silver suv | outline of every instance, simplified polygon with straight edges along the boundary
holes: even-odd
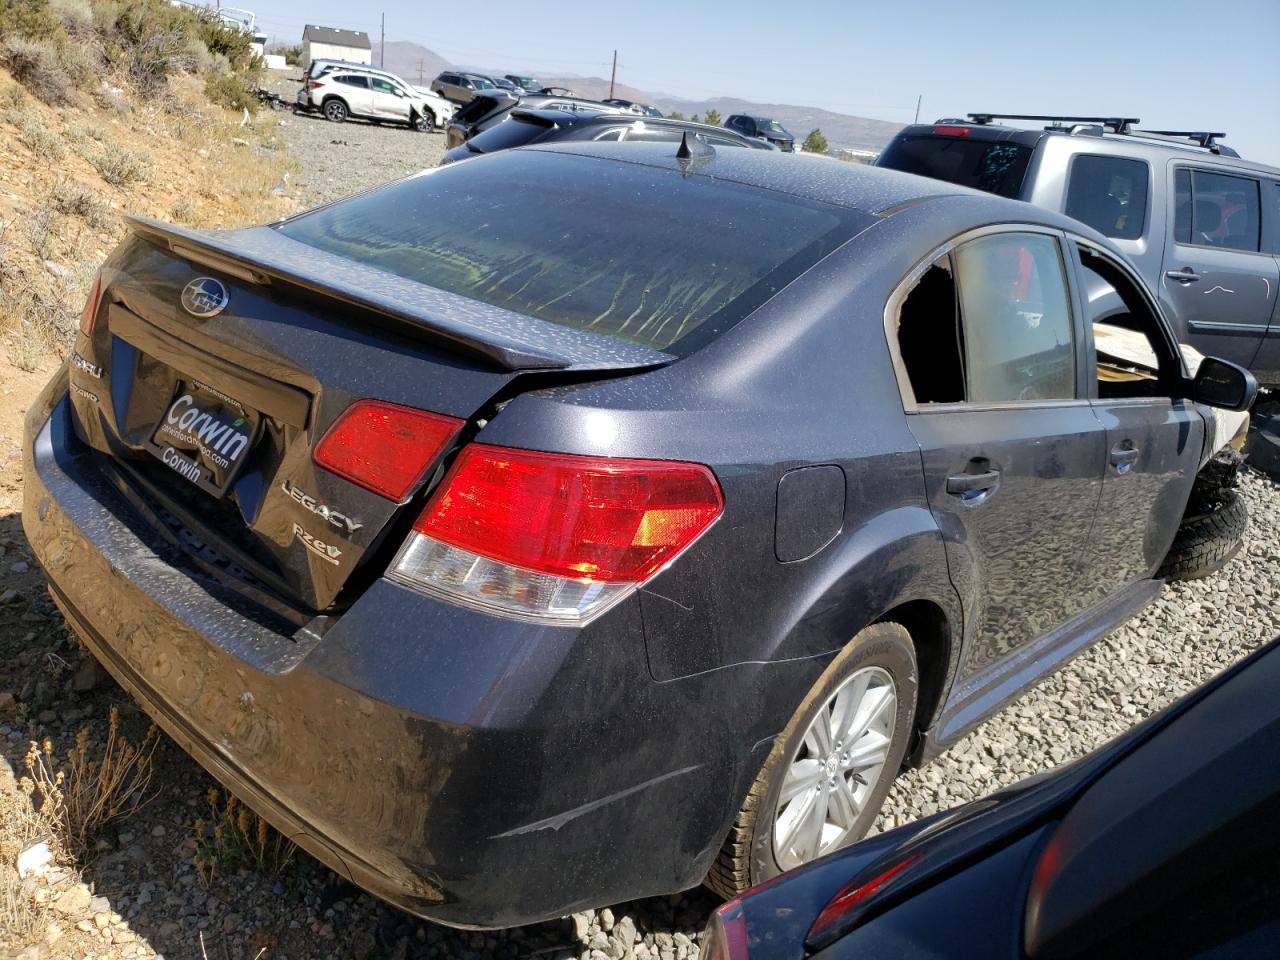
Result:
[[[1140,130],[1137,118],[1014,116],[970,113],[966,119],[907,126],[880,155],[877,165],[941,179],[1064,212],[1113,240],[1130,258],[1151,285],[1179,339],[1205,352],[1248,367],[1263,386],[1280,387],[1280,169],[1244,160],[1220,141],[1225,133]],[[996,121],[1048,121],[1043,130],[1009,126]]]

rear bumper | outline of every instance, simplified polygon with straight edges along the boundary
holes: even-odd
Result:
[[[27,420],[24,528],[61,609],[95,655],[171,737],[218,780],[311,854],[364,888],[406,911],[455,926],[502,927],[532,922],[593,906],[684,889],[701,881],[757,762],[715,707],[750,701],[751,690],[730,688],[761,671],[728,670],[684,682],[656,684],[648,674],[638,610],[626,603],[581,631],[499,621],[377,582],[321,637],[273,631],[243,598],[185,565],[182,555],[154,537],[73,434],[64,373],[48,387]]]

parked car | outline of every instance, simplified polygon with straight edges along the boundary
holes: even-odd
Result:
[[[1083,759],[995,794],[846,848],[721,907],[713,919],[701,954],[711,960],[793,960],[812,955],[825,958],[940,957],[1024,958],[1174,956],[1270,957],[1280,939],[1280,886],[1274,867],[1280,848],[1280,765],[1262,760],[1280,755],[1280,643],[1275,640],[1214,680]]]
[[[619,98],[611,98],[600,101],[602,102],[617,107],[629,110],[638,114],[658,119],[665,117],[657,108],[650,105]]]
[[[463,105],[471,101],[478,93],[498,89],[486,78],[477,75],[448,71],[439,74],[431,83],[431,90],[456,104]]]
[[[237,796],[313,855],[392,904],[444,923],[497,928],[708,883],[734,894],[862,836],[904,760],[920,764],[1159,595],[1158,572],[1209,446],[1210,406],[1248,408],[1256,387],[1247,371],[1208,357],[1191,378],[1151,291],[1108,240],[1063,214],[890,171],[831,163],[822,177],[796,178],[792,157],[685,142],[536,145],[446,166],[260,227],[207,232],[135,218],[94,281],[71,354],[29,411],[24,437],[24,531],[70,627],[167,732]],[[1156,356],[1156,374],[1100,366],[1080,276],[1099,273],[1132,305],[1126,324]],[[823,798],[822,834],[802,828]]]
[[[541,93],[544,88],[542,84],[534,78],[526,75],[506,74],[504,78],[519,87],[524,93],[531,94]]]
[[[606,113],[621,113],[617,109],[600,102],[568,97],[548,95],[529,95],[519,98],[505,91],[491,90],[478,95],[473,101],[459,110],[446,130],[446,149],[453,149],[480,133],[508,120],[512,110],[518,105],[527,110],[549,110],[567,113],[597,114]]]
[[[1027,201],[1074,216],[1110,238],[1133,261],[1157,295],[1177,337],[1203,351],[1217,354],[1252,370],[1264,386],[1280,387],[1280,326],[1276,292],[1280,287],[1280,169],[1242,159],[1222,142],[1223,132],[1142,131],[1136,118],[970,115],[968,119],[907,126],[880,155],[877,165],[933,177]],[[1002,124],[1000,120],[1051,122],[1040,130]],[[1123,313],[1123,305],[1113,302],[1111,309]]]
[[[516,108],[511,111],[508,120],[491,127],[446,152],[440,163],[444,165],[481,155],[520,146],[567,141],[624,142],[678,142],[687,134],[714,147],[767,147],[760,141],[749,139],[720,127],[686,121],[646,118],[640,119],[630,114],[592,113],[557,110],[531,110]]]
[[[724,126],[745,136],[759,138],[769,141],[785,152],[795,152],[795,137],[775,120],[769,118],[742,114],[729,115]]]
[[[297,96],[295,109],[318,110],[330,121],[342,122],[351,117],[380,121],[402,122],[418,130],[429,131],[441,127],[453,118],[453,105],[431,92],[415,88],[394,74],[360,66],[341,66],[333,62],[313,61],[314,72],[309,72]]]

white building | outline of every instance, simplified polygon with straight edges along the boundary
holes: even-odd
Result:
[[[371,65],[371,44],[368,35],[364,32],[310,25],[306,25],[302,39],[302,48],[300,62],[304,67],[314,59],[333,59]]]

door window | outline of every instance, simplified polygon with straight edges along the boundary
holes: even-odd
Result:
[[[1142,160],[1096,155],[1079,155],[1072,161],[1064,213],[1087,224],[1106,236],[1117,239],[1138,239],[1142,234],[1146,218],[1148,198],[1149,165]]]
[[[899,313],[897,336],[900,356],[917,403],[993,403],[1074,399],[1076,395],[1076,353],[1065,273],[1057,240],[1040,234],[1002,233],[971,240],[929,268],[904,299]]]
[[[389,82],[379,78],[372,78],[370,81],[374,90],[379,93],[395,96],[395,87]]]
[[[1260,249],[1259,182],[1251,178],[1222,174],[1205,170],[1180,167],[1175,172],[1175,240],[1180,243],[1255,252]]]
[[[342,83],[349,86],[368,89],[368,81],[366,77],[362,76],[346,75],[335,77],[336,82]]]

